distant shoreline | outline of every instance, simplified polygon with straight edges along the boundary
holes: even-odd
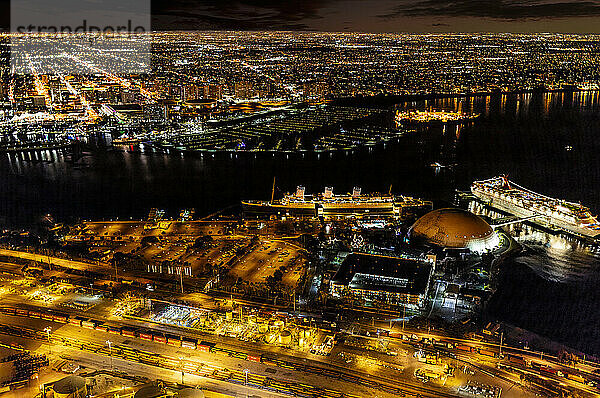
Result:
[[[371,96],[365,96],[343,97],[332,99],[331,104],[344,106],[353,105],[352,102],[357,101],[364,101],[363,106],[370,105],[384,105],[390,106],[406,102],[429,100],[435,100],[451,98],[464,98],[479,97],[507,95],[530,94],[565,93],[590,92],[600,92],[600,88],[587,90],[575,88],[563,88],[559,89],[527,89],[507,91],[493,91],[465,93],[438,93],[416,94],[385,95]]]

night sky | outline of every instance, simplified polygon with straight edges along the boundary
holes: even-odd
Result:
[[[394,32],[557,32],[600,33],[600,1],[584,1],[562,0],[553,1],[523,0],[304,0],[205,0],[201,1],[179,0],[158,0],[153,2],[153,29],[248,30],[306,30],[329,31]]]
[[[152,4],[153,30],[296,30],[321,31],[396,32],[552,32],[600,33],[600,0],[579,1],[575,0],[378,0],[193,0],[153,0]],[[9,0],[0,0],[0,5],[5,10],[0,9],[0,28],[9,29]],[[81,0],[95,3],[102,0]]]

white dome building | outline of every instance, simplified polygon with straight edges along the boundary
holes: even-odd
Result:
[[[452,249],[462,249],[477,253],[484,253],[492,250],[499,245],[499,237],[489,224],[480,217],[470,212],[456,208],[445,208],[432,211],[418,219],[411,227],[408,233],[410,241],[438,246],[443,248]]]

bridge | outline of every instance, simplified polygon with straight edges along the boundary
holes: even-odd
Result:
[[[521,222],[532,219],[543,217],[548,217],[542,214],[537,214],[532,216],[524,217],[520,217],[512,215],[513,216],[508,216],[499,218],[492,220],[495,222],[494,223],[490,225],[494,228],[500,227],[512,224]]]

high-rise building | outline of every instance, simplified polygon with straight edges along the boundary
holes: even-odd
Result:
[[[308,81],[303,84],[303,92],[305,98],[310,98],[321,99],[326,97],[329,93],[329,87],[326,81]]]
[[[223,95],[222,91],[223,93],[222,85],[218,84],[209,84],[211,85],[204,86],[204,98],[207,99],[222,100]]]
[[[143,118],[149,121],[160,122],[165,121],[167,117],[167,113],[166,106],[160,103],[151,103],[149,104],[143,104],[142,108],[143,112]]]
[[[248,81],[241,81],[235,83],[234,88],[235,98],[240,99],[248,99],[253,97],[254,95],[253,96],[252,84]]]

